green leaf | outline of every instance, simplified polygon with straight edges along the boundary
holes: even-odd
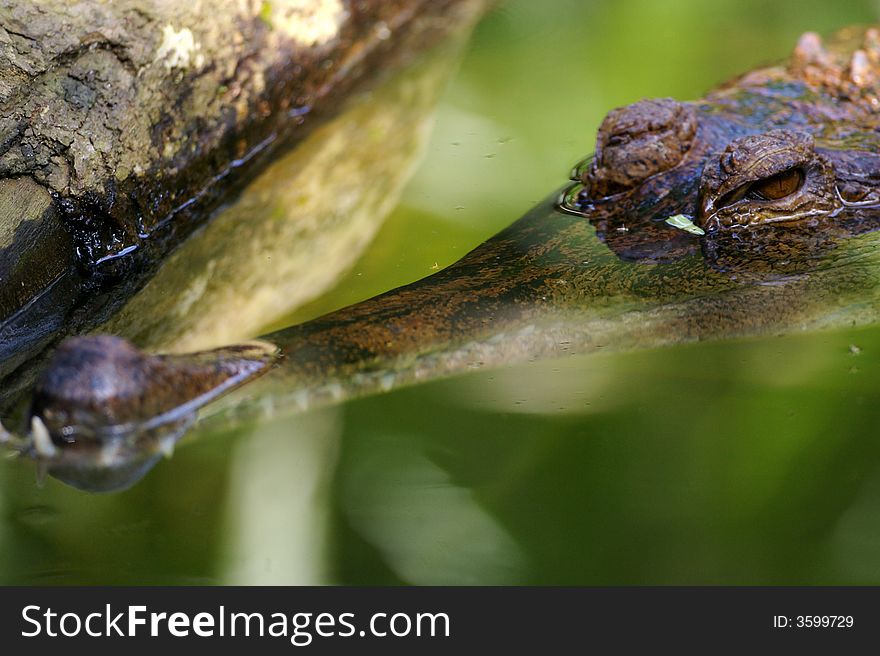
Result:
[[[693,234],[700,235],[704,235],[705,231],[701,228],[693,223],[691,219],[683,214],[680,214],[669,217],[665,220],[666,223],[676,228],[681,229]]]

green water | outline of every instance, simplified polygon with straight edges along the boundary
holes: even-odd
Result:
[[[50,480],[37,488],[32,468],[16,460],[0,463],[0,583],[543,583],[570,584],[757,583],[880,583],[880,360],[880,328],[749,341],[702,344],[653,352],[579,357],[478,374],[404,390],[232,434],[206,436],[186,444],[131,491],[111,496],[86,495]],[[369,252],[337,287],[289,319],[299,321],[431,273],[506,225],[563,182],[570,165],[590,150],[597,125],[608,108],[650,96],[690,98],[739,71],[784,56],[804,29],[828,32],[845,24],[877,20],[876,3],[731,2],[539,2],[522,0],[502,6],[478,27],[458,74],[445,95],[427,157]]]

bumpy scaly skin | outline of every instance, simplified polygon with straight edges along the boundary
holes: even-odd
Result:
[[[701,226],[710,231],[728,228],[747,227],[772,223],[792,223],[826,215],[841,208],[843,204],[836,191],[833,165],[828,158],[815,151],[813,138],[809,133],[787,130],[774,130],[764,133],[734,139],[717,159],[711,157],[704,166],[700,186],[700,202],[696,211]],[[780,198],[761,198],[752,189],[762,181],[775,178],[781,174],[792,181],[788,189],[782,189]]]
[[[668,99],[648,100],[626,107],[612,110],[603,122],[597,141],[596,152],[588,176],[591,194],[605,197],[629,190],[656,172],[670,169],[677,165],[692,146],[697,126],[695,112],[693,107]]]

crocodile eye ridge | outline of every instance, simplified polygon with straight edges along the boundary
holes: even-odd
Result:
[[[815,149],[813,137],[808,133],[789,130],[773,130],[768,132],[738,138],[731,141],[718,158],[708,161],[701,175],[698,223],[707,231],[728,227],[739,227],[773,223],[788,223],[829,213],[841,204],[835,189],[834,167],[829,159]]]
[[[671,169],[678,165],[692,146],[697,128],[697,122],[694,108],[690,105],[667,99],[645,100],[610,111],[599,128],[595,156],[589,168],[583,172],[582,182],[592,199],[596,200],[625,192],[634,188],[649,177]]]

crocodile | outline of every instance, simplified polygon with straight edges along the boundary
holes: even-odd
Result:
[[[232,426],[481,368],[603,350],[649,348],[699,340],[755,336],[876,323],[880,317],[880,117],[880,30],[850,27],[825,43],[814,33],[803,34],[788,61],[749,72],[690,102],[651,98],[609,112],[599,128],[593,155],[574,167],[569,181],[517,221],[452,265],[428,277],[310,321],[259,337],[259,342],[189,355],[145,355],[117,336],[74,337],[61,346],[40,379],[17,433],[4,435],[10,445],[62,480],[85,489],[110,490],[133,484],[199,416],[199,426]]]

